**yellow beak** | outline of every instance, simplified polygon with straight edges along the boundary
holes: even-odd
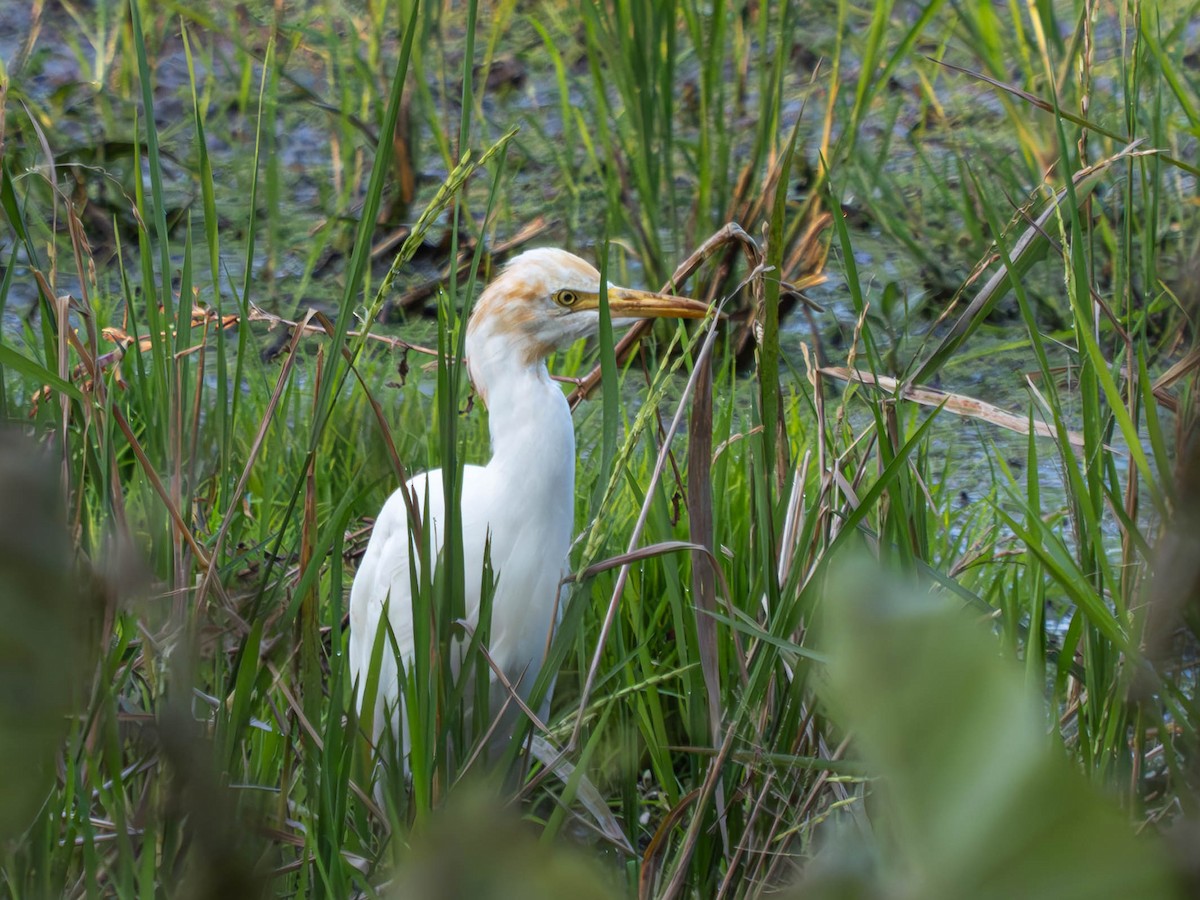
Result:
[[[708,315],[709,307],[703,303],[689,298],[613,286],[608,288],[607,295],[610,314],[613,318],[678,318],[701,319]],[[599,309],[599,294],[581,293],[573,309]]]

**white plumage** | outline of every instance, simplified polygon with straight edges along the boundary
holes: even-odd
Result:
[[[585,261],[560,249],[537,249],[518,255],[483,292],[469,321],[466,342],[469,372],[476,391],[488,408],[492,456],[486,466],[464,466],[461,497],[467,620],[474,626],[478,618],[485,546],[490,535],[490,560],[495,577],[489,654],[523,698],[528,698],[557,620],[555,613],[559,583],[566,572],[573,525],[575,445],[570,410],[561,389],[550,378],[544,359],[554,350],[598,330],[600,273]],[[350,592],[349,670],[357,683],[357,702],[364,719],[363,692],[385,599],[390,596],[389,617],[405,669],[411,665],[413,650],[408,511],[398,490],[382,508]],[[646,317],[704,317],[707,307],[693,300],[609,286],[608,299],[614,325]],[[385,643],[376,708],[372,713],[372,735],[377,741],[389,721],[394,730],[404,723],[396,656]],[[445,509],[441,469],[412,477],[406,487],[423,507],[421,512],[434,552],[441,552]],[[511,703],[493,742],[506,740],[520,711]],[[504,699],[503,686],[492,684],[491,711],[494,716]],[[405,728],[400,729],[405,760],[410,744]]]

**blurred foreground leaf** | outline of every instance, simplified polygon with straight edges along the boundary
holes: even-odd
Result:
[[[456,796],[450,805],[441,810],[426,834],[415,837],[396,875],[389,897],[435,900],[611,900],[619,896],[615,876],[597,868],[593,860],[560,844],[543,844],[511,812],[467,791]]]
[[[942,599],[899,587],[865,564],[835,579],[827,595],[830,680],[826,695],[871,771],[879,776],[872,815],[881,848],[866,855],[840,838],[823,852],[803,897],[1037,898],[1175,897],[1162,846],[1148,838],[1138,838],[1116,805],[1098,794],[1053,745],[1040,699],[1029,691],[1020,670],[1002,657],[986,626]],[[859,861],[872,857],[878,864],[865,872]]]
[[[0,774],[0,840],[11,838],[23,831],[50,789],[53,773],[52,758],[65,736],[85,658],[87,613],[78,587],[62,499],[52,461],[42,455],[38,446],[15,430],[0,428],[0,624]]]

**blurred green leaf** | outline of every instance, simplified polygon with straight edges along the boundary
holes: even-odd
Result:
[[[511,812],[467,789],[457,795],[454,802],[439,812],[426,833],[414,839],[397,873],[388,897],[433,900],[607,900],[620,896],[614,879],[598,868],[591,859],[561,846],[543,846],[538,842],[535,829],[525,827]]]
[[[829,699],[871,771],[877,773],[880,805],[873,818],[882,842],[878,869],[865,879],[860,872],[853,892],[928,898],[1082,898],[1173,897],[1162,849],[1149,838],[1137,838],[1116,806],[1096,792],[1065,759],[1048,736],[1050,725],[1039,698],[1030,692],[1018,667],[1004,658],[986,626],[937,596],[903,588],[865,564],[843,570],[828,589]],[[845,879],[817,875],[805,896],[845,896]],[[825,871],[846,873],[848,849],[837,843],[826,849]]]
[[[0,772],[4,773],[0,798],[0,841],[22,832],[50,789],[54,770],[52,758],[67,733],[68,718],[78,698],[78,681],[87,656],[84,641],[88,617],[74,573],[73,557],[63,512],[64,506],[51,461],[40,453],[38,447],[15,430],[0,430],[0,581],[0,665]]]

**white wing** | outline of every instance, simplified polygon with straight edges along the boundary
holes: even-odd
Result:
[[[411,586],[411,567],[416,555],[410,548],[409,516],[401,490],[408,490],[414,495],[426,527],[431,528],[431,550],[435,557],[442,551],[445,504],[441,469],[416,476],[391,495],[380,512],[350,591],[349,673],[356,684],[356,703],[365,719],[366,712],[362,707],[371,658],[386,600],[389,622],[399,651],[398,656],[407,669],[414,656]],[[467,617],[473,624],[478,614],[483,547],[486,534],[486,503],[471,503],[463,511],[464,563]],[[389,720],[394,732],[403,732],[403,751],[406,757],[410,741],[400,726],[404,718],[396,655],[385,635],[376,706],[373,713],[372,736],[378,742]],[[482,467],[466,466],[463,470],[462,496],[477,499],[486,494]]]

